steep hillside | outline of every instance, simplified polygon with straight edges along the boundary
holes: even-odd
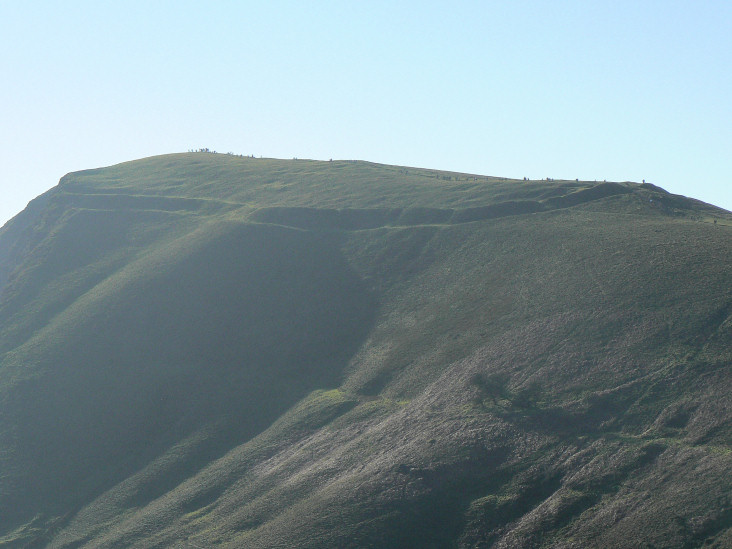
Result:
[[[17,547],[732,547],[732,213],[645,184],[568,181],[520,181],[357,162],[286,161],[200,153],[161,156],[68,175],[0,230],[0,546]]]

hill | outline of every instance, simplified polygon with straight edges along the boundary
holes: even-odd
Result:
[[[522,181],[348,161],[275,160],[202,153],[161,156],[68,175],[0,230],[0,547],[732,547],[732,213],[646,184],[573,181]]]

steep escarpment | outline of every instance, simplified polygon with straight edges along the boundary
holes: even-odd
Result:
[[[644,543],[659,546],[725,545],[732,534],[730,397],[732,386],[732,219],[728,212],[646,185],[568,181],[518,181],[355,162],[281,161],[197,153],[158,157],[70,175],[0,231],[0,409],[0,540],[10,546],[93,547],[125,546],[340,547],[605,547]]]

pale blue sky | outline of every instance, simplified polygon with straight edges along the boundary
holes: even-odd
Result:
[[[732,1],[539,2],[208,2],[59,1],[13,2],[0,0],[0,191],[0,224],[23,208],[30,199],[56,184],[64,173],[159,154],[206,147],[219,151],[287,158],[346,158],[510,177],[592,179],[651,181],[673,192],[686,194],[732,210]]]

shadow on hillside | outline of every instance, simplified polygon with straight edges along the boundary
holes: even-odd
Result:
[[[6,408],[19,431],[14,462],[26,468],[15,476],[16,487],[2,504],[5,520],[28,520],[31,513],[63,514],[75,505],[107,490],[190,435],[206,428],[210,434],[199,445],[178,451],[179,462],[129,496],[132,504],[141,506],[168,491],[205,464],[266,429],[270,423],[313,389],[339,385],[343,368],[367,334],[374,319],[376,302],[345,260],[332,236],[271,226],[227,224],[217,228],[166,264],[139,276],[104,299],[83,326],[75,326],[72,340],[59,342],[48,362],[49,374],[16,387]]]

